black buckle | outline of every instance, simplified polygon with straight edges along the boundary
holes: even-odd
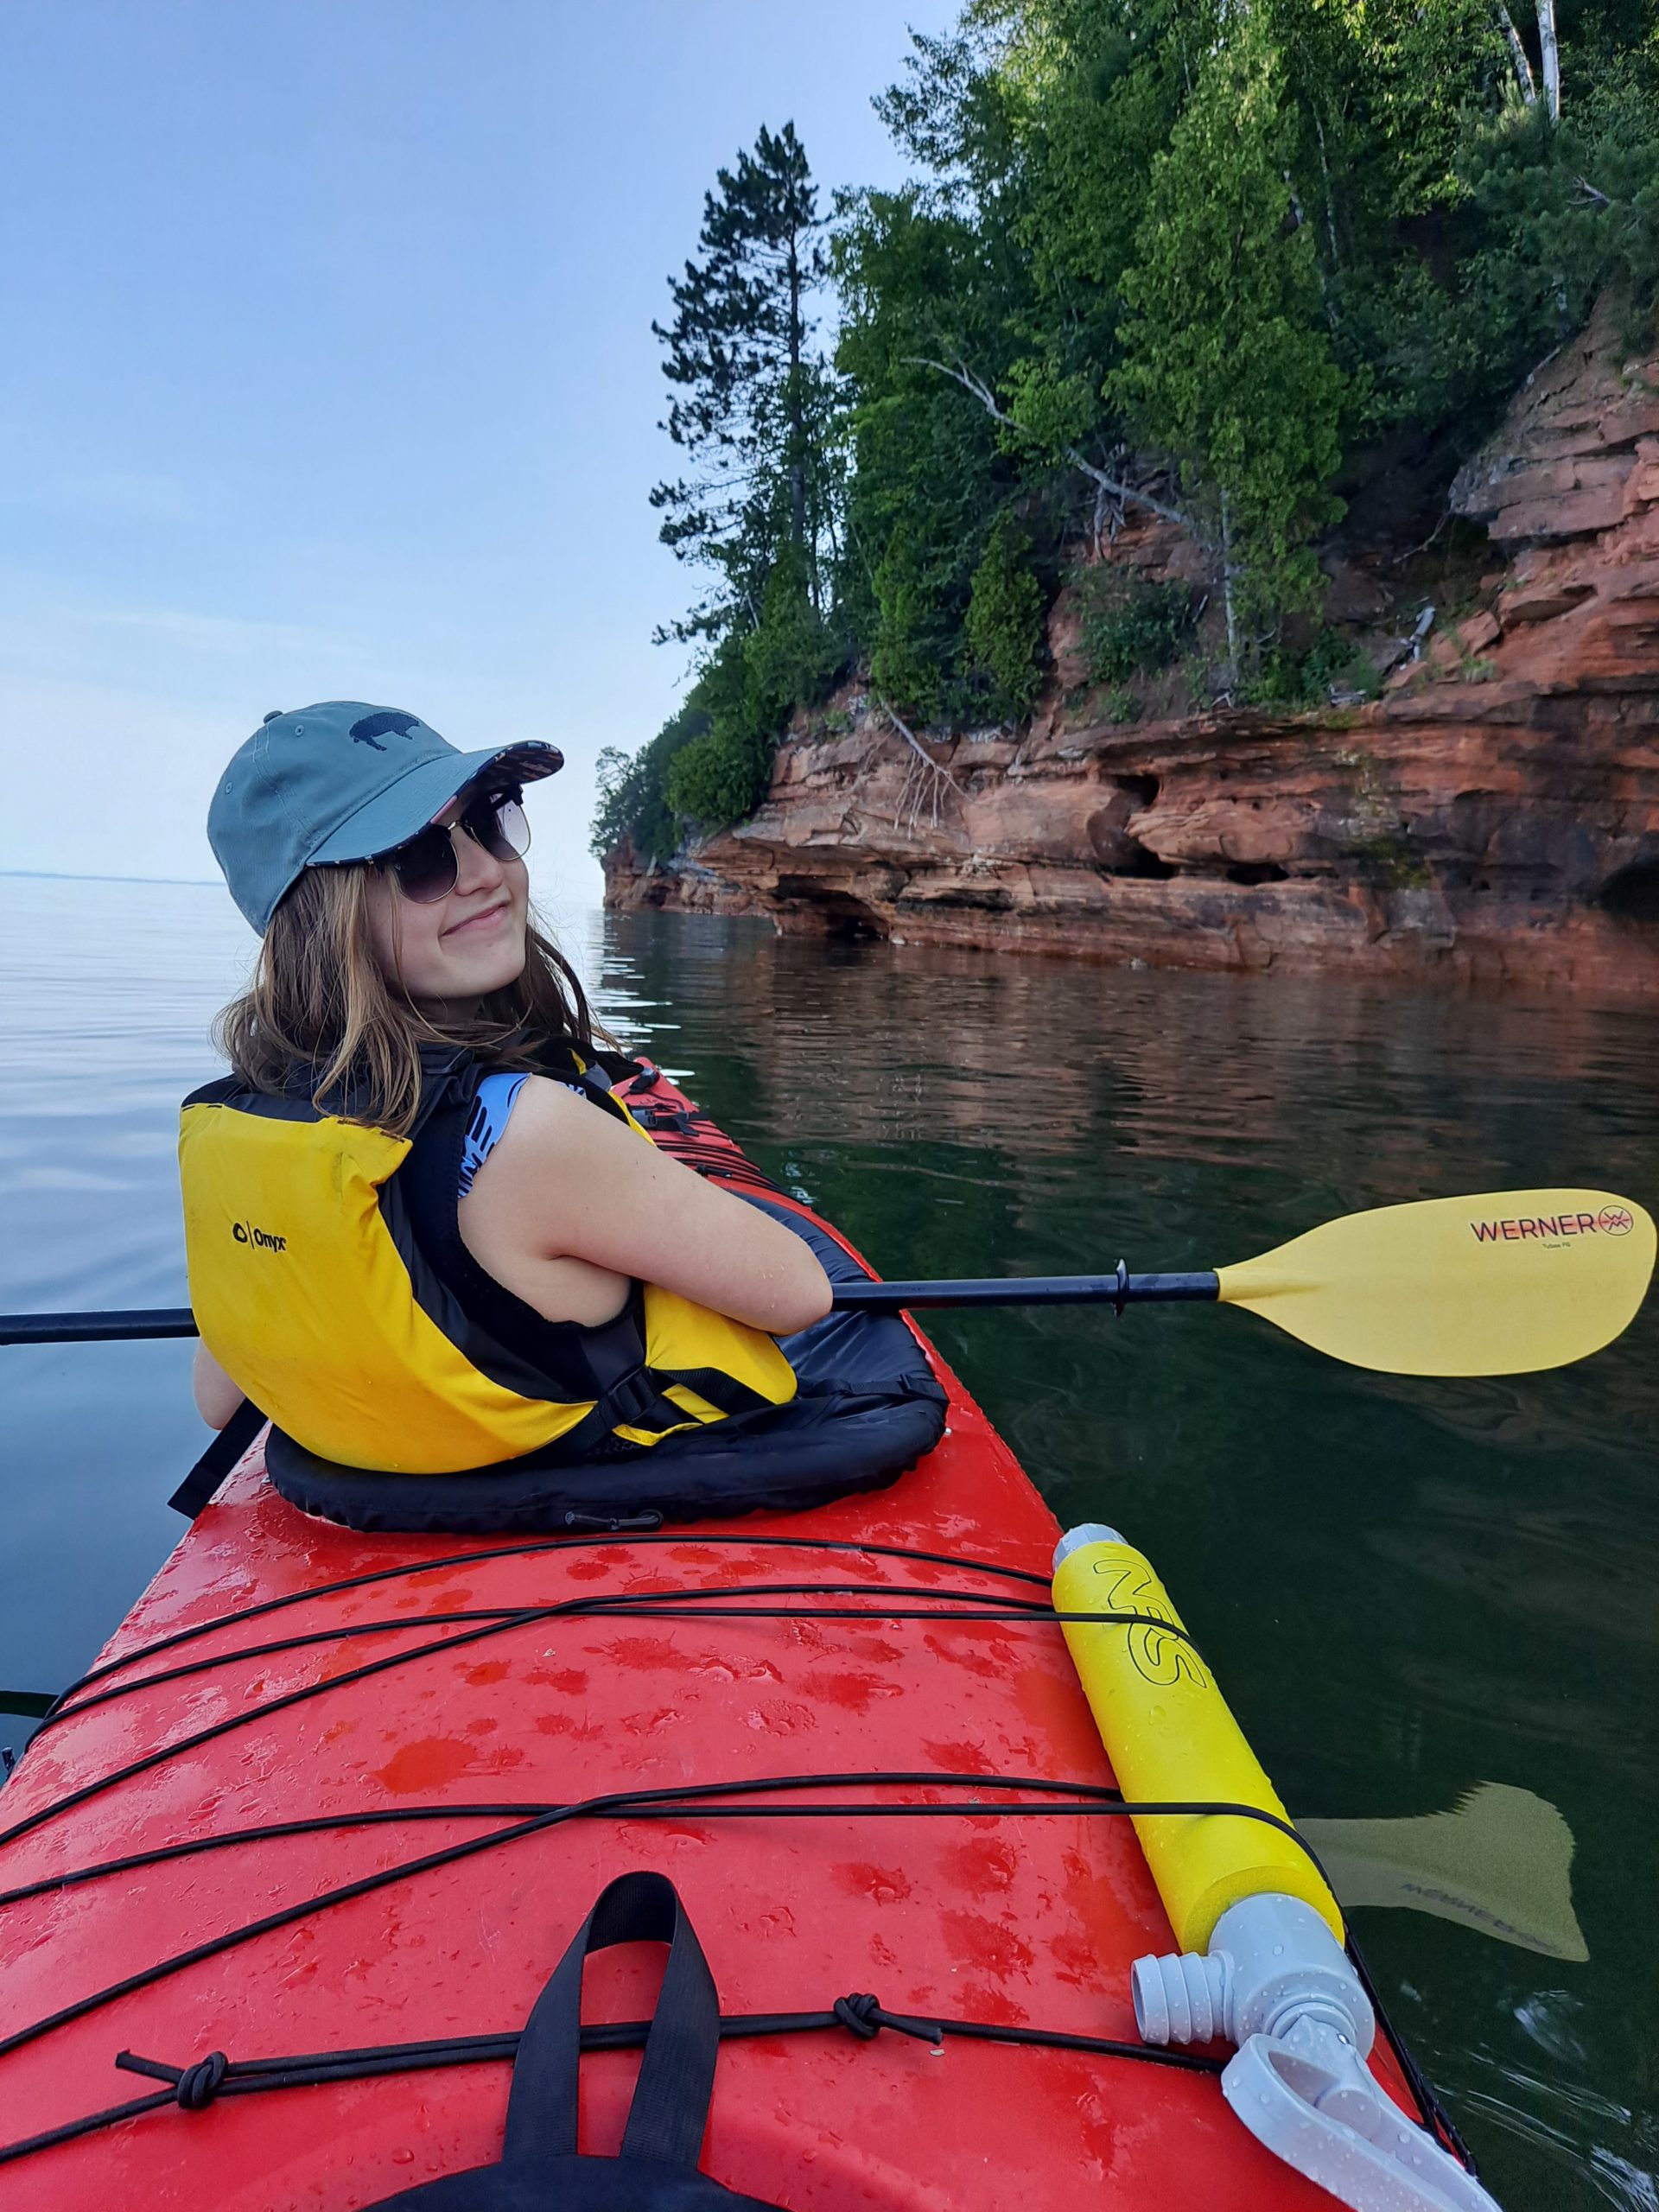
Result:
[[[613,1427],[621,1422],[640,1426],[645,1415],[655,1414],[663,1403],[662,1395],[651,1380],[642,1364],[611,1384],[606,1391],[602,1405]]]

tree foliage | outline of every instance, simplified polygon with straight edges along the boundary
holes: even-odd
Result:
[[[666,860],[683,841],[683,823],[666,801],[667,780],[675,755],[709,729],[711,717],[693,696],[646,745],[631,755],[611,745],[601,749],[596,760],[597,806],[590,834],[590,850],[601,860],[627,841],[639,858],[648,862]]]
[[[692,474],[655,487],[651,499],[664,517],[658,534],[679,556],[715,571],[716,588],[671,634],[719,639],[737,624],[758,622],[766,580],[781,546],[792,545],[804,565],[815,605],[820,601],[819,552],[833,524],[832,388],[823,364],[812,352],[812,297],[827,276],[826,250],[806,153],[790,123],[777,135],[766,128],[706,197],[697,257],[670,285],[674,317],[652,327],[664,348],[664,372],[674,391],[663,429],[686,455]]]
[[[785,543],[766,582],[760,621],[751,629],[732,629],[710,655],[690,697],[707,714],[707,728],[672,757],[666,768],[665,793],[668,804],[684,822],[702,831],[720,829],[750,814],[766,791],[777,736],[797,702],[820,696],[836,664],[836,641],[812,604],[807,560],[799,548]]]
[[[1166,148],[1154,156],[1135,262],[1122,278],[1128,312],[1118,333],[1124,356],[1106,386],[1141,437],[1175,458],[1188,512],[1220,554],[1230,660],[1238,659],[1242,624],[1273,625],[1280,614],[1316,604],[1320,583],[1311,541],[1342,509],[1326,489],[1338,466],[1344,388],[1320,312],[1319,274],[1310,226],[1294,221],[1289,159],[1294,149],[1275,50],[1253,21],[1240,37],[1206,55]]]
[[[1040,685],[1046,639],[1046,595],[1029,563],[1029,540],[1007,512],[993,524],[983,556],[973,575],[965,626],[966,640],[977,669],[988,683],[987,708],[991,714],[1020,716],[1031,709]]]
[[[959,726],[1028,711],[1044,660],[1046,604],[1079,550],[1152,509],[1179,517],[1206,556],[1211,603],[1229,610],[1230,680],[1259,689],[1308,658],[1286,620],[1317,605],[1319,540],[1379,456],[1411,450],[1449,471],[1489,427],[1519,382],[1613,287],[1626,302],[1632,337],[1651,332],[1659,296],[1659,35],[1649,0],[967,0],[951,33],[913,37],[908,67],[875,104],[911,168],[899,188],[842,188],[827,224],[794,130],[764,131],[706,198],[701,236],[660,330],[673,397],[665,427],[687,461],[684,479],[658,487],[664,539],[711,577],[710,593],[669,630],[702,649],[688,710],[607,785],[602,820],[658,847],[677,830],[737,820],[758,801],[787,720],[857,662],[899,712]],[[1098,665],[1143,669],[1189,628],[1193,600],[1095,609]],[[813,334],[834,286],[834,338]]]

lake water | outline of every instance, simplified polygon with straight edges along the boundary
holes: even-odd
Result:
[[[1447,1811],[1477,1784],[1497,1782],[1558,1808],[1577,1840],[1570,1885],[1589,1961],[1545,1956],[1412,1910],[1361,1910],[1355,1923],[1386,1998],[1513,2212],[1656,2207],[1654,2084],[1659,2078],[1659,1795],[1657,1300],[1620,1343],[1576,1370],[1459,1383],[1393,1379],[1338,1366],[1246,1316],[1203,1308],[935,1316],[934,1333],[1062,1517],[1109,1519],[1151,1554],[1286,1801],[1300,1817],[1385,1821]],[[1475,1001],[1300,980],[1192,976],[885,946],[779,941],[764,926],[687,918],[577,915],[563,934],[613,1029],[676,1073],[771,1174],[819,1206],[892,1276],[1205,1268],[1267,1249],[1325,1217],[1373,1205],[1529,1184],[1586,1184],[1653,1202],[1659,1154],[1659,1016],[1554,1001]],[[186,1300],[173,1141],[179,1095],[214,1073],[207,1023],[245,972],[251,941],[218,887],[0,878],[0,1310],[182,1304]],[[82,1669],[179,1532],[163,1500],[204,1440],[188,1400],[187,1344],[0,1349],[0,1688],[54,1689]],[[0,1742],[21,1745],[28,1723],[0,1717]]]

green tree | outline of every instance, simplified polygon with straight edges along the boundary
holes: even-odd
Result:
[[[599,798],[590,835],[590,849],[600,860],[626,842],[647,862],[667,860],[683,841],[683,823],[667,802],[666,787],[671,766],[678,753],[709,729],[712,717],[694,694],[666,722],[656,737],[631,756],[614,746],[602,748],[595,764]]]
[[[1154,157],[1135,263],[1122,280],[1129,312],[1119,334],[1125,358],[1111,380],[1114,391],[1145,436],[1178,457],[1185,500],[1217,547],[1224,578],[1230,659],[1238,666],[1250,625],[1270,626],[1282,611],[1316,603],[1319,581],[1311,541],[1343,509],[1326,488],[1340,461],[1344,379],[1332,355],[1311,235],[1294,218],[1287,171],[1288,141],[1277,58],[1264,36],[1247,32],[1207,57],[1167,149]]]
[[[760,622],[747,632],[732,631],[711,655],[690,696],[707,715],[706,728],[669,761],[665,781],[666,802],[677,815],[700,830],[716,830],[748,816],[764,796],[769,781],[776,739],[796,702],[818,698],[834,673],[837,655],[833,635],[812,606],[804,558],[796,546],[786,543],[766,580]]]
[[[690,475],[655,486],[651,500],[664,514],[659,536],[680,557],[714,569],[719,580],[715,596],[670,630],[672,635],[715,637],[758,621],[766,578],[782,543],[792,544],[804,563],[813,605],[821,608],[820,557],[833,527],[833,384],[813,347],[812,296],[828,274],[823,226],[805,151],[790,123],[778,134],[766,129],[705,198],[699,254],[669,286],[675,312],[670,323],[652,326],[664,348],[664,372],[674,391],[664,427],[690,462]]]
[[[988,709],[991,715],[1020,716],[1030,711],[1040,686],[1046,640],[1045,594],[1029,564],[1029,541],[1012,516],[1005,512],[992,527],[982,561],[974,574],[965,628],[973,658],[988,683]]]
[[[843,200],[835,259],[844,308],[836,361],[852,395],[846,547],[840,578],[841,608],[855,646],[871,658],[873,681],[886,697],[927,719],[973,710],[965,626],[974,578],[994,518],[1033,477],[1024,453],[1006,444],[988,410],[929,364],[932,357],[965,357],[999,367],[1008,355],[1008,332],[1021,282],[1014,255],[965,213],[913,189],[894,194],[869,192]]]

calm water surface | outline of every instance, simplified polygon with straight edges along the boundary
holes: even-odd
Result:
[[[1203,1309],[938,1317],[935,1334],[1065,1520],[1109,1519],[1153,1556],[1287,1803],[1302,1816],[1388,1819],[1443,1811],[1482,1781],[1529,1790],[1560,1809],[1578,1841],[1571,1885],[1589,1962],[1548,1959],[1409,1910],[1362,1911],[1357,1923],[1386,1996],[1513,2211],[1657,2206],[1654,2104],[1659,2066],[1659,1766],[1656,1742],[1659,1471],[1654,1461],[1659,1300],[1620,1344],[1576,1370],[1467,1383],[1394,1380],[1336,1366],[1246,1317]],[[1328,1216],[1371,1205],[1529,1183],[1588,1183],[1656,1200],[1659,1018],[1554,1003],[1484,1002],[1289,980],[1193,977],[880,946],[817,946],[702,918],[578,917],[565,935],[614,1029],[668,1065],[772,1175],[822,1208],[890,1275],[1207,1267],[1265,1249]],[[217,887],[0,880],[0,1309],[182,1304],[185,1287],[172,1145],[180,1093],[214,1073],[206,1023],[245,973],[251,941]],[[0,1688],[54,1689],[83,1668],[178,1533],[162,1501],[203,1440],[189,1402],[185,1344],[0,1350]],[[0,1718],[0,1742],[21,1745],[27,1724]]]

